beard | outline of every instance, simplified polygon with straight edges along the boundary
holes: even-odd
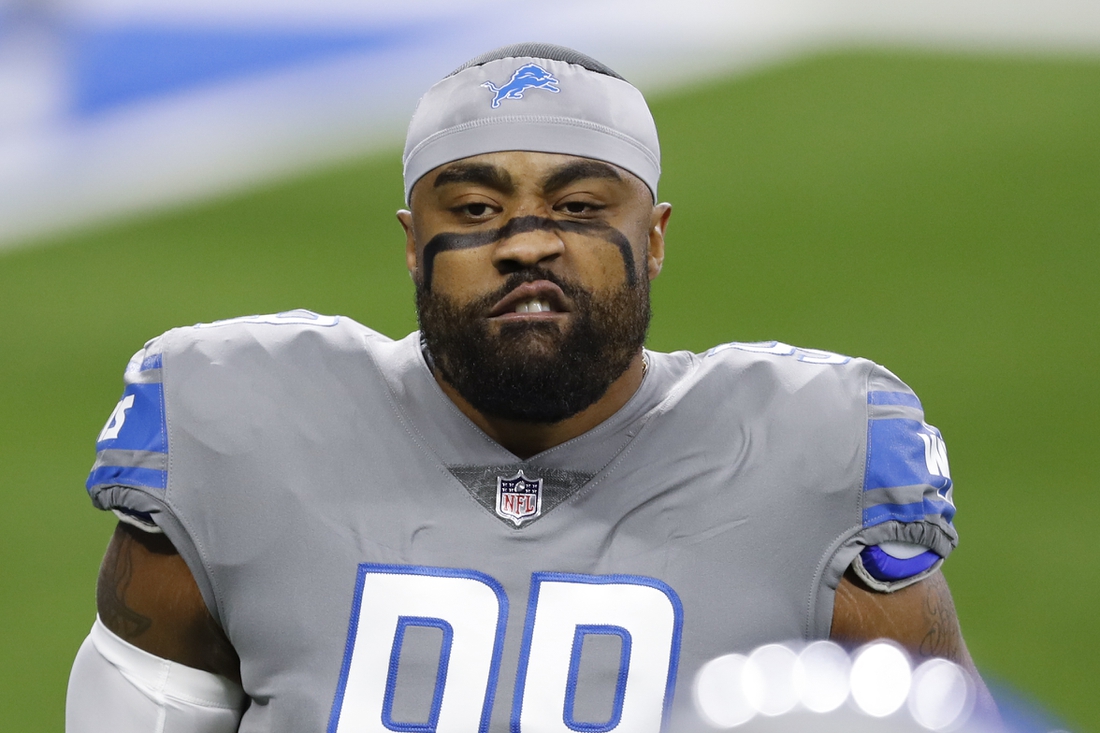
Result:
[[[436,369],[457,392],[484,416],[524,422],[550,424],[570,418],[595,403],[626,370],[644,344],[651,314],[648,279],[643,277],[635,287],[627,284],[601,298],[542,269],[532,269],[514,273],[499,290],[462,306],[416,283],[416,304],[422,337]],[[494,329],[485,316],[495,304],[520,284],[544,279],[559,286],[575,307],[565,328],[554,322],[500,322]]]

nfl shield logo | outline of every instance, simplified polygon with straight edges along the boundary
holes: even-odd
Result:
[[[521,469],[514,477],[508,478],[498,477],[496,511],[499,516],[510,520],[517,526],[521,525],[524,521],[538,516],[541,512],[543,479],[528,479]]]

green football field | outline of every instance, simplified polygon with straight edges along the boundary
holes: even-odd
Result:
[[[1100,730],[1096,686],[1100,671],[1100,540],[1100,427],[1100,62],[866,52],[821,56],[655,98],[665,163],[661,197],[674,203],[665,271],[654,287],[653,348],[701,350],[721,341],[770,339],[865,356],[887,365],[915,389],[950,447],[962,544],[946,566],[970,649],[984,674],[1043,704],[1075,730]],[[172,326],[238,315],[301,308],[350,315],[393,337],[415,328],[411,287],[403,262],[403,237],[392,213],[401,205],[400,157],[397,151],[212,203],[65,236],[40,247],[0,254],[0,472],[5,521],[0,538],[0,729],[30,733],[61,730],[67,669],[94,616],[94,581],[113,518],[92,510],[83,489],[96,435],[119,397],[122,367],[146,339]]]

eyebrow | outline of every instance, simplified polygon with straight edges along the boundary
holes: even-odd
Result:
[[[438,174],[433,183],[433,188],[439,188],[450,184],[467,183],[479,184],[504,193],[511,193],[515,191],[515,185],[510,174],[506,170],[490,165],[465,163],[450,166]]]
[[[556,170],[545,179],[542,185],[545,194],[559,190],[579,180],[588,179],[606,179],[621,181],[622,177],[613,166],[595,160],[585,160],[567,164]]]

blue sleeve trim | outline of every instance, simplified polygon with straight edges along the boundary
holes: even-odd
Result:
[[[168,442],[162,383],[136,383],[127,385],[123,394],[99,436],[96,447],[101,462],[106,461],[108,465],[95,465],[87,478],[86,487],[90,493],[97,486],[112,485],[137,486],[164,490],[167,486],[167,470],[129,465],[109,465],[110,461],[120,461],[119,454],[134,453],[168,454]],[[141,368],[160,369],[161,358],[159,354],[146,359]]]
[[[870,391],[867,395],[867,400],[868,404],[879,405],[895,405],[908,407],[923,410],[922,404],[916,395],[908,392]]]
[[[868,546],[861,551],[860,555],[864,569],[874,578],[881,581],[898,581],[916,576],[926,571],[935,565],[941,558],[938,554],[930,550],[911,558],[905,559],[896,558],[888,554],[877,546]]]
[[[944,495],[951,486],[950,473],[942,438],[938,430],[917,420],[901,419],[881,419],[869,421],[865,490],[918,485],[930,485]]]
[[[950,502],[943,500],[935,500],[926,498],[919,502],[904,504],[881,504],[866,508],[863,512],[863,527],[869,527],[888,521],[914,522],[923,521],[929,517],[942,516],[949,524],[952,520],[956,511],[954,506]]]
[[[168,453],[168,443],[164,404],[163,387],[161,383],[127,384],[122,398],[109,418],[96,443],[96,450],[135,450]]]
[[[114,466],[101,466],[91,472],[85,486],[89,492],[96,486],[111,485],[136,486],[145,487],[163,490],[167,488],[167,471],[145,468]]]

